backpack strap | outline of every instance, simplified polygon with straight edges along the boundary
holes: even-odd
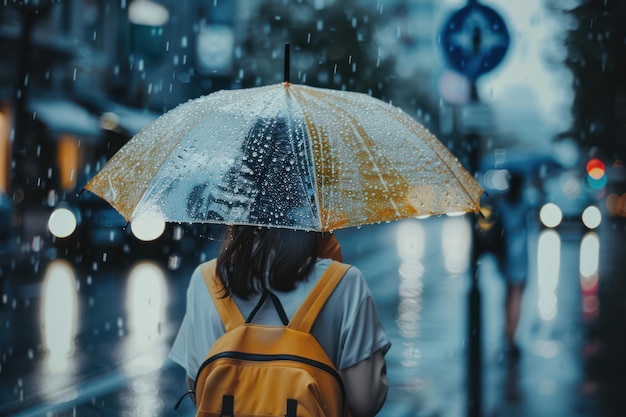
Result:
[[[287,326],[289,321],[285,311],[279,299],[273,292],[266,288],[263,292],[258,302],[252,311],[246,319],[245,323],[251,323],[254,317],[268,298],[271,300],[279,317],[284,325]]]
[[[305,299],[290,321],[288,327],[297,330],[309,333],[312,326],[319,313],[329,297],[346,272],[351,266],[337,261],[333,261],[316,284],[310,293]]]
[[[216,260],[214,259],[199,266],[202,273],[205,283],[213,300],[215,306],[221,318],[227,332],[243,324],[244,324],[244,318],[231,296],[223,297],[224,288],[222,283],[216,274]]]

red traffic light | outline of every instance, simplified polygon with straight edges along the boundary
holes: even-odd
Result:
[[[588,162],[586,166],[586,172],[592,179],[596,180],[600,180],[605,174],[605,167],[604,163],[600,160],[596,158],[591,158]]]

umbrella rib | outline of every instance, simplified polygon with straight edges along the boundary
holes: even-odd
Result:
[[[117,192],[111,181],[111,179],[109,175],[107,178],[109,185],[109,187],[113,195],[112,198],[114,200],[118,199],[117,198],[118,193]]]
[[[322,222],[320,194],[319,189],[315,192],[318,182],[317,173],[315,169],[314,158],[315,153],[314,153],[311,140],[307,140],[305,143],[308,149],[306,156],[311,155],[312,161],[306,161],[310,169],[311,174],[313,178],[312,182],[313,190],[313,196],[315,200],[315,207],[317,211],[317,218],[318,226],[320,230],[323,228],[322,223],[327,223],[327,221]],[[299,88],[295,88],[293,85],[289,85],[289,87],[286,91],[289,99],[290,92],[294,99],[293,102],[297,105],[304,117],[306,131],[310,139],[312,133],[311,128],[312,124],[311,119],[298,99],[303,99],[302,95],[303,91]],[[321,140],[320,145],[321,147]]]
[[[204,122],[205,117],[199,118],[196,122],[184,129],[184,133],[177,135],[178,137],[177,143],[170,148],[166,156],[162,160],[157,169],[155,169],[155,173],[152,178],[158,177],[157,173],[161,171],[169,158],[169,154],[170,156],[180,144],[183,139],[192,131],[198,126]],[[145,188],[140,196],[133,212],[134,213],[141,204],[148,192],[153,182],[151,181]],[[168,131],[168,133],[174,131],[178,128],[178,124],[173,124]],[[206,96],[207,100],[211,98],[215,99],[216,95],[210,96]],[[265,109],[269,107],[269,103],[262,108]]]
[[[355,136],[359,138],[364,150],[367,152],[373,165],[381,184],[382,184],[397,215],[400,216],[400,212],[396,203],[393,199],[390,192],[389,193],[389,188],[385,182],[382,176],[382,172],[380,168],[380,165],[366,144],[365,135],[363,135],[364,129],[358,122],[350,113],[340,106],[336,104],[332,103],[327,103],[332,107],[336,109],[336,111],[343,113],[346,117],[352,121],[353,130],[356,134]]]
[[[315,204],[317,212],[315,217],[318,229],[322,229],[321,215],[320,213],[318,197],[315,192],[317,178],[313,161],[309,159],[309,155],[313,159],[313,152],[311,142],[310,140],[304,140],[303,142],[307,147],[308,152],[304,152],[304,163],[312,176],[312,180],[311,184],[312,194],[315,199]],[[287,105],[290,106],[292,102],[296,104],[304,116],[304,127],[307,134],[310,138],[311,133],[309,126],[309,119],[304,111],[304,110],[296,98],[296,94],[291,94],[295,99],[290,100],[290,93],[296,93],[296,91],[291,84],[287,84],[285,89],[286,95]],[[300,170],[300,165],[296,164],[295,169],[297,169],[299,174],[297,177],[303,190],[306,192],[309,188],[304,180],[305,176]],[[297,136],[297,118],[291,117],[290,122],[292,130]],[[290,139],[290,144],[291,150],[296,158],[298,154],[294,146],[294,142]],[[293,116],[293,112],[291,111],[287,113]]]
[[[154,172],[154,175],[152,175],[152,179],[159,177],[157,174],[162,170],[170,156],[179,145],[183,138],[191,131],[203,121],[200,118],[196,123],[189,127],[189,129],[186,129],[184,134],[178,136],[177,143],[170,148],[167,153],[167,156],[164,157],[158,165]],[[151,180],[146,186],[141,194],[135,207],[132,211],[131,216],[137,209],[140,206],[152,185],[153,187],[154,181]],[[175,124],[169,129],[168,133],[174,131],[178,125]]]
[[[264,100],[255,111],[258,121],[267,116],[270,118],[275,118],[280,117],[280,113],[276,114],[271,112],[276,108],[282,109],[282,106],[274,106],[275,101],[283,99],[288,100],[288,97],[281,96],[283,89],[271,90],[271,94],[267,95]],[[292,134],[297,134],[297,123],[294,124],[293,118],[288,116],[284,118],[288,125],[288,129],[292,132],[287,139],[287,146],[285,150],[291,153],[295,159],[298,159],[297,154],[298,154]],[[255,140],[251,134],[252,130],[256,128],[252,125],[241,144],[242,150],[253,149],[256,145],[254,143]],[[304,179],[301,173],[299,164],[295,164],[293,168],[297,174],[295,177],[299,182],[302,190],[308,197],[307,189]],[[245,161],[238,161],[238,170],[241,171]],[[265,171],[261,170],[255,174],[265,178]],[[289,95],[289,89],[284,89]],[[302,227],[308,230],[310,226]],[[291,228],[300,228],[292,225]],[[319,224],[318,220],[314,221]]]
[[[144,199],[144,198],[152,183],[152,180],[161,169],[169,156],[173,152],[177,145],[178,144],[172,146],[165,157],[161,158],[161,162],[155,170],[153,175],[150,176],[151,180],[146,183],[145,187],[138,197],[134,200],[136,204],[132,205],[128,211],[124,210],[124,214],[120,211],[119,204],[117,197],[119,194],[111,181],[111,176],[107,175],[107,181],[110,190],[113,195],[111,199],[107,200],[114,208],[119,211],[129,223],[132,219],[133,215]],[[135,143],[130,141],[136,141],[144,135],[148,135],[155,125],[147,126],[134,136],[131,139],[125,147],[128,152],[128,144]],[[122,154],[121,151],[111,158],[100,173],[102,175]],[[173,124],[167,131],[168,134],[173,131],[178,127],[178,124]],[[159,126],[166,125],[161,119]],[[133,178],[135,175],[131,172],[129,177]],[[94,181],[94,177],[90,182]],[[86,187],[90,186],[88,183]]]
[[[436,148],[436,147],[429,144],[430,149],[433,151],[442,164],[444,164],[451,174],[455,179],[458,184],[463,190],[465,194],[474,205],[474,206],[479,207],[479,203],[471,197],[470,192],[461,180],[455,171],[447,162],[441,155],[441,154]],[[405,124],[409,130],[414,130],[408,124],[404,123],[404,120],[399,120],[400,123]],[[429,132],[425,132],[427,133],[429,139],[436,139]],[[431,141],[431,143],[437,144],[441,142]],[[402,114],[406,117],[410,116]],[[442,143],[441,146],[445,150]]]
[[[443,164],[448,168],[460,187],[462,188],[466,195],[475,206],[477,207],[479,206],[478,202],[474,200],[471,196],[469,191],[465,186],[456,173],[446,162],[434,148],[433,150],[438,158],[442,160]]]
[[[253,130],[255,125],[252,125],[247,131],[244,139],[241,144],[241,149],[245,154],[245,150],[253,147],[254,137],[250,134]],[[276,99],[278,93],[277,92],[273,94],[268,94],[268,98],[266,102],[261,106],[257,114],[257,121],[261,117],[270,106],[272,102]],[[244,164],[244,160],[238,160],[238,165],[237,169],[240,173]],[[234,223],[236,222],[231,215],[230,218],[225,220]],[[229,210],[229,215],[232,214]]]
[[[177,142],[168,151],[166,156],[162,158],[154,172],[153,179],[159,176],[156,174],[162,170],[169,157],[180,144],[181,141],[193,130],[204,121],[204,118],[199,118],[196,122],[186,128],[182,134],[177,134]],[[150,181],[146,186],[138,199],[134,209],[132,211],[131,216],[141,204],[147,194],[150,187],[155,182]],[[178,123],[168,124],[163,119],[162,125],[164,126],[168,125],[171,127],[167,130],[167,134],[176,130],[179,128]],[[208,100],[211,99],[215,99],[216,95],[210,96],[211,95],[204,97]],[[185,121],[186,119],[181,120]]]
[[[316,175],[313,162],[309,160],[309,154],[312,159],[312,152],[311,145],[310,141],[305,140],[304,142],[308,147],[308,152],[304,153],[304,163],[307,167],[308,171],[311,172],[312,178],[311,188],[314,190],[316,182]],[[296,163],[296,168],[300,175],[296,176],[299,178],[302,189],[308,191],[308,188],[304,180],[305,176],[300,170],[300,166]],[[311,194],[316,198],[317,220],[317,226],[321,229],[321,217],[319,211],[319,205],[317,201],[317,197],[315,191]],[[294,155],[298,155],[296,151],[293,147],[293,142],[291,142],[292,150],[294,153]],[[305,122],[305,128],[308,134],[308,123]]]
[[[461,188],[467,197],[475,207],[479,206],[476,200],[473,199],[468,189],[461,180],[453,168],[436,148],[437,142],[429,140],[428,146],[436,156],[441,163],[445,166]],[[405,119],[410,117],[404,113],[387,111],[388,114],[417,135],[420,136]],[[340,106],[334,102],[329,102],[328,105],[345,114],[351,119],[355,120],[346,110]],[[381,172],[376,162],[372,157],[372,161],[378,173]],[[435,139],[430,132],[425,131],[425,133],[429,139]],[[391,201],[398,214],[397,206],[390,196]],[[379,106],[386,106],[386,104],[380,101]],[[386,191],[388,188],[381,179],[381,183],[385,186]],[[369,149],[366,146],[365,148],[371,156]],[[357,122],[355,121],[355,126],[359,126]],[[445,150],[442,143],[442,150]],[[362,138],[364,136],[360,135],[358,136]],[[335,97],[336,101],[339,97]],[[397,117],[400,115],[404,117]]]

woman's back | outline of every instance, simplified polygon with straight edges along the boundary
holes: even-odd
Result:
[[[351,267],[340,282],[322,310],[311,331],[335,365],[339,370],[347,368],[367,358],[373,352],[382,348],[386,354],[390,344],[378,316],[376,305],[361,273],[357,268]],[[195,329],[194,333],[185,337],[185,346],[180,335],[172,349],[173,359],[187,369],[198,369],[204,359],[198,352],[207,352],[213,344],[225,331],[200,272],[198,268],[192,276],[187,295],[187,316],[185,320]],[[328,258],[317,262],[309,280],[300,283],[293,292],[275,292],[290,319],[331,262]],[[270,325],[280,325],[281,321],[272,303],[266,302],[254,317],[254,323]],[[233,297],[243,316],[247,318],[259,300],[259,295],[246,300],[236,296]],[[193,355],[186,354],[185,350],[197,353]],[[196,378],[193,374],[188,377]]]
[[[343,377],[349,403],[355,416],[364,415],[373,415],[382,405],[387,392],[387,386],[384,355],[390,347],[390,342],[382,326],[375,303],[365,280],[358,268],[350,267],[325,304],[311,330],[313,334]],[[306,260],[296,280],[289,275],[272,277],[271,271],[289,271],[289,255],[294,253],[294,241],[290,235],[290,245],[278,242],[285,231],[276,232],[270,231],[270,240],[259,243],[244,239],[242,234],[238,245],[233,245],[233,235],[225,241],[224,247],[217,260],[217,272],[228,291],[224,296],[231,296],[244,317],[248,317],[257,304],[264,287],[268,288],[277,295],[290,319],[330,264],[332,260],[317,258],[317,234],[303,237],[309,241],[300,245],[299,258]],[[187,294],[187,310],[169,357],[185,368],[189,379],[194,380],[198,370],[210,348],[225,330],[198,267],[192,275]],[[253,321],[258,324],[277,325],[282,323],[272,303],[266,302],[256,314]],[[227,271],[228,278],[224,279],[219,271]],[[264,253],[265,259],[254,259],[260,253]],[[277,282],[282,289],[273,288],[273,282]],[[268,241],[274,246],[262,247]],[[265,275],[265,279],[260,279],[258,275]]]

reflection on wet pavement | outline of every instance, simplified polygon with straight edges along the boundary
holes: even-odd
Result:
[[[142,416],[194,415],[189,400],[175,413],[172,407],[185,391],[183,370],[165,359],[184,310],[186,285],[195,263],[182,260],[179,269],[167,269],[167,259],[162,264],[138,261],[128,268],[111,259],[105,264],[86,268],[58,260],[41,266],[37,275],[23,267],[2,270],[2,302],[0,306],[0,350],[0,415],[23,416]],[[393,345],[387,356],[390,392],[380,416],[435,416],[456,417],[466,415],[466,343],[471,224],[469,216],[445,217],[399,222],[338,231],[345,261],[361,268],[369,283]],[[601,240],[593,235],[575,235],[537,229],[531,235],[531,276],[525,293],[520,331],[521,359],[511,362],[503,353],[503,286],[493,256],[484,255],[478,267],[483,311],[483,411],[487,416],[596,416],[601,415],[596,383],[586,376],[584,353],[592,346],[587,337],[588,326],[598,316],[598,282],[608,278],[598,271]]]

